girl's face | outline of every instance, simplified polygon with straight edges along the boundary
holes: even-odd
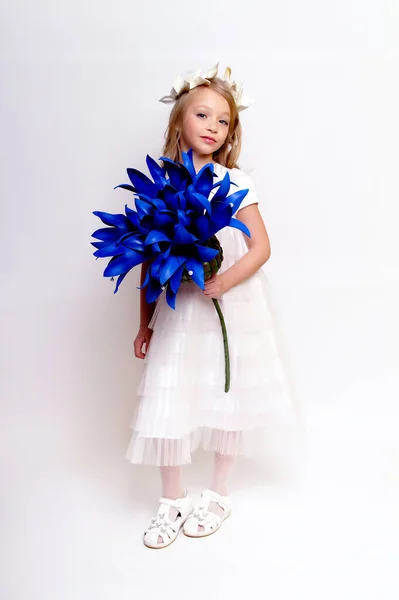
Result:
[[[186,152],[191,148],[193,149],[193,157],[197,158],[197,162],[202,165],[213,161],[213,153],[221,148],[228,136],[230,120],[230,110],[229,105],[226,99],[218,93],[211,89],[206,87],[198,87],[191,92],[185,110],[182,127],[181,138],[181,146],[183,151]]]

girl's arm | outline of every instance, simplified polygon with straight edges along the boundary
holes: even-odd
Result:
[[[250,238],[244,234],[245,240],[248,247],[248,252],[226,271],[219,275],[214,276],[205,283],[205,295],[213,297],[219,297],[233,287],[253,275],[269,258],[271,254],[270,243],[267,231],[257,204],[252,204],[238,211],[239,219],[247,226],[251,233]]]
[[[153,331],[148,327],[155,309],[155,302],[149,304],[147,301],[145,296],[146,292],[145,288],[140,289],[140,323],[139,330],[134,341],[134,353],[137,358],[144,359],[148,350]],[[140,286],[143,284],[147,271],[152,259],[151,259],[142,263],[141,271]],[[145,353],[144,350],[144,344],[145,346]]]
[[[155,302],[149,304],[146,299],[146,288],[142,288],[140,291],[140,327],[147,327],[150,322],[154,312],[156,304]],[[153,259],[150,259],[142,263],[141,270],[140,285],[141,287],[145,279],[148,268],[151,263]]]

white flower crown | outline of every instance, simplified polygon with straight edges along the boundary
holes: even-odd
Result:
[[[217,76],[218,72],[219,62],[214,67],[207,72],[201,75],[201,68],[184,77],[184,78],[178,75],[175,81],[169,96],[165,96],[160,99],[160,102],[167,103],[173,103],[184,93],[189,91],[194,88],[201,85],[210,85],[210,81]],[[230,67],[227,67],[224,74],[223,80],[229,84],[231,92],[235,101],[238,112],[247,108],[252,104],[252,102],[249,97],[244,94],[242,86],[231,80],[231,71]]]

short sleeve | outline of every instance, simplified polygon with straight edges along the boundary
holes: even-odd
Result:
[[[246,173],[238,169],[232,178],[232,181],[237,184],[238,187],[233,186],[234,191],[246,189],[248,189],[248,192],[242,201],[239,208],[237,212],[242,209],[252,204],[259,204],[259,201],[255,187],[251,177]]]

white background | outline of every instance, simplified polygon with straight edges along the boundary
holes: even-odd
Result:
[[[146,594],[150,598],[233,598],[252,594],[276,600],[397,599],[398,503],[399,281],[398,204],[399,124],[399,5],[392,0],[208,2],[38,1],[4,0],[1,13],[1,289],[2,517],[1,598],[8,600],[122,600]],[[127,182],[126,167],[145,169],[145,154],[160,157],[169,108],[156,100],[169,92],[176,74],[200,67],[206,70],[219,60],[257,101],[242,116],[244,143],[240,166],[253,174],[273,251],[265,269],[271,284],[293,366],[306,427],[307,452],[292,468],[284,469],[277,459],[261,467],[240,461],[232,481],[235,515],[216,535],[199,541],[183,537],[159,554],[143,547],[141,533],[156,510],[160,487],[156,469],[132,465],[124,459],[141,363],[133,358],[132,343],[138,323],[137,269],[113,296],[113,284],[101,276],[107,261],[93,260],[90,234],[100,225],[92,210],[121,211],[131,196],[115,186]],[[184,470],[187,484],[195,494],[208,485],[211,457],[200,455]]]

